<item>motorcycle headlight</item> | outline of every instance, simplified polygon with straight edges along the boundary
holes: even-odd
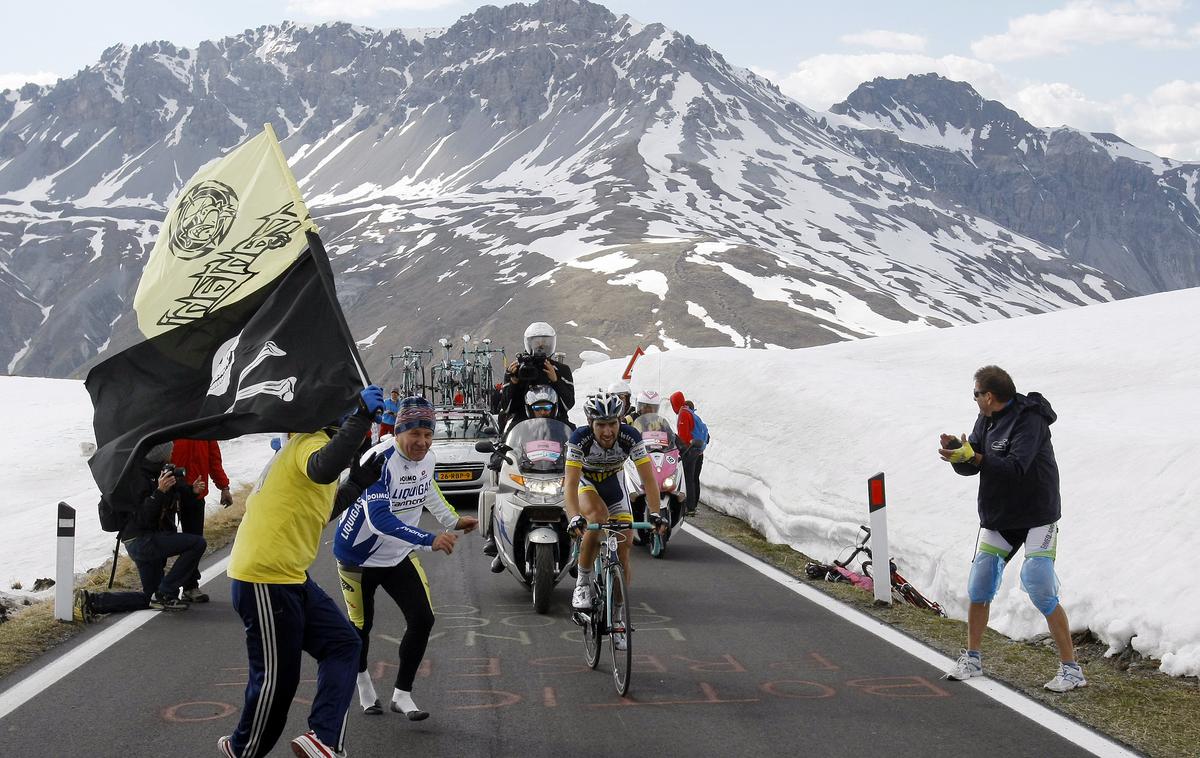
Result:
[[[561,494],[563,487],[563,478],[536,479],[527,478],[525,483],[528,491],[535,494],[547,496],[553,496]]]
[[[675,487],[675,476],[669,476],[663,481],[662,486],[663,491],[672,491]]]

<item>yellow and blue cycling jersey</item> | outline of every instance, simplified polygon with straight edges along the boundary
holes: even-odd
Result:
[[[633,427],[623,423],[619,427],[615,443],[612,448],[603,448],[598,442],[590,425],[577,428],[568,440],[566,465],[581,469],[585,478],[597,483],[621,471],[626,460],[631,458],[637,466],[651,460],[639,431]]]

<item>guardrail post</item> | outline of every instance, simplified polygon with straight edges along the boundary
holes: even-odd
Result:
[[[881,471],[868,480],[868,500],[871,528],[872,570],[875,604],[891,605],[890,555],[888,543],[884,475]],[[883,571],[878,570],[882,565]]]
[[[57,512],[57,552],[54,614],[56,619],[62,621],[73,621],[74,572],[74,551],[76,520],[76,510],[65,502],[59,502]]]

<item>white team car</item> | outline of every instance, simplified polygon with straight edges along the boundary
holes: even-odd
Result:
[[[492,414],[482,410],[450,409],[436,409],[436,428],[431,450],[436,454],[435,480],[444,495],[475,495],[494,486],[490,472],[485,469],[491,455],[475,451],[475,443],[484,439],[494,439],[496,435],[496,421]]]

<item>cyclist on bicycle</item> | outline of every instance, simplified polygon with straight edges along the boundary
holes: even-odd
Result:
[[[575,610],[590,610],[593,600],[593,567],[600,536],[599,531],[585,531],[586,524],[613,521],[633,523],[632,511],[621,473],[626,459],[634,460],[647,496],[648,506],[649,520],[661,530],[669,523],[669,514],[662,509],[652,463],[639,431],[619,421],[624,405],[619,397],[607,392],[587,398],[584,409],[588,424],[577,429],[568,440],[564,488],[570,533],[583,535],[579,551],[577,584],[571,604]],[[629,563],[630,540],[619,543],[618,557],[629,583],[632,578]]]

